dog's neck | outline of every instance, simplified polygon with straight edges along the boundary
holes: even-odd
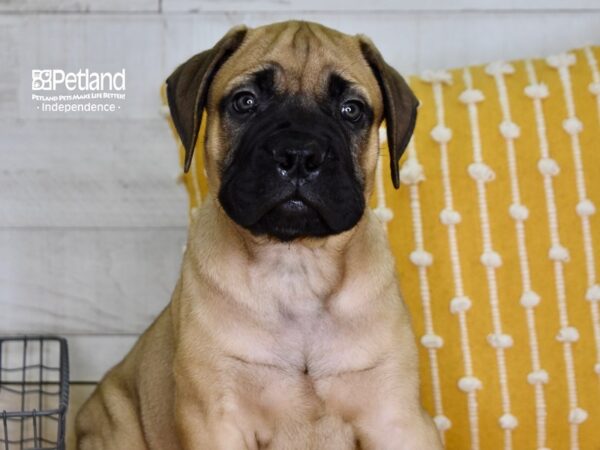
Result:
[[[358,278],[369,277],[369,266],[372,258],[386,258],[387,242],[381,226],[368,211],[353,229],[337,235],[319,239],[301,239],[286,243],[263,236],[255,236],[231,221],[215,199],[208,197],[198,211],[191,225],[188,246],[196,271],[201,272],[205,279],[237,302],[246,303],[254,308],[262,303],[266,310],[277,306],[283,313],[306,309],[321,308],[333,297]],[[372,280],[362,284],[367,287],[380,279],[382,274],[378,273]],[[393,260],[390,273],[393,278]],[[257,298],[265,300],[257,303]]]

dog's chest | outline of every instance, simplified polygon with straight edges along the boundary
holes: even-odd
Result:
[[[355,336],[350,336],[354,327],[329,308],[332,295],[351,296],[351,292],[344,294],[341,285],[342,274],[339,265],[315,251],[304,250],[275,253],[264,259],[263,263],[254,267],[251,276],[251,292],[261,305],[260,321],[264,332],[256,345],[262,348],[259,353],[268,357],[265,363],[283,367],[293,371],[303,371],[315,377],[345,371],[367,364],[368,354],[357,354]]]
[[[265,441],[275,442],[286,433],[286,425],[293,424],[296,436],[302,429],[306,434],[307,443],[324,433],[329,441],[336,442],[332,448],[347,449],[354,448],[354,435],[341,418],[348,415],[353,406],[348,404],[344,389],[332,388],[332,383],[337,377],[349,372],[361,370],[371,365],[374,352],[367,351],[368,345],[362,345],[354,327],[333,312],[329,307],[329,294],[332,290],[332,273],[320,268],[318,264],[311,266],[304,260],[289,261],[284,259],[270,272],[257,273],[253,284],[254,292],[259,292],[263,303],[262,330],[254,344],[257,351],[249,353],[247,357],[253,364],[243,363],[240,369],[247,383],[240,392],[240,404],[258,406],[250,413],[261,424],[258,429],[264,429]],[[275,428],[267,424],[278,423]]]
[[[344,269],[335,258],[305,249],[292,249],[288,252],[277,251],[255,258],[242,280],[246,280],[242,288],[236,289],[235,326],[227,329],[221,342],[227,353],[221,372],[228,396],[235,409],[243,410],[256,422],[251,426],[261,430],[256,435],[265,435],[265,442],[276,441],[279,434],[286,435],[285,425],[305,427],[310,436],[317,432],[319,418],[327,417],[334,422],[326,434],[341,436],[350,443],[337,445],[331,448],[353,448],[353,437],[347,435],[342,418],[353,415],[356,407],[356,396],[348,396],[349,380],[359,380],[365,370],[373,367],[380,351],[380,345],[374,345],[373,330],[368,325],[369,320],[360,308],[356,290],[344,285]],[[280,433],[278,427],[285,429]]]

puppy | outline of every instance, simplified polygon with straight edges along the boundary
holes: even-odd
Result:
[[[77,417],[78,450],[297,450],[320,449],[432,450],[441,448],[438,433],[420,404],[417,351],[408,313],[399,293],[394,260],[381,223],[366,205],[372,192],[379,149],[378,128],[386,119],[393,184],[399,186],[398,161],[413,132],[418,102],[401,76],[385,62],[370,40],[363,36],[350,36],[314,23],[292,21],[256,28],[234,27],[215,46],[184,63],[167,79],[167,95],[173,121],[186,149],[185,170],[190,168],[204,109],[207,113],[204,159],[210,194],[193,218],[180,276],[169,304],[125,358],[106,375]]]

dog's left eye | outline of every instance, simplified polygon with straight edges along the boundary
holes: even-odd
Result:
[[[233,101],[233,106],[236,112],[243,114],[253,112],[256,108],[258,102],[256,96],[250,92],[240,92],[234,96]]]
[[[361,118],[363,114],[363,106],[361,102],[354,100],[350,100],[352,101],[347,101],[342,104],[340,108],[340,113],[343,118],[348,121],[353,122],[358,122]]]

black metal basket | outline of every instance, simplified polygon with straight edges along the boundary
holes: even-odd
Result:
[[[65,422],[68,405],[69,389],[69,373],[68,348],[66,339],[53,336],[18,336],[0,337],[0,450],[65,450]]]

